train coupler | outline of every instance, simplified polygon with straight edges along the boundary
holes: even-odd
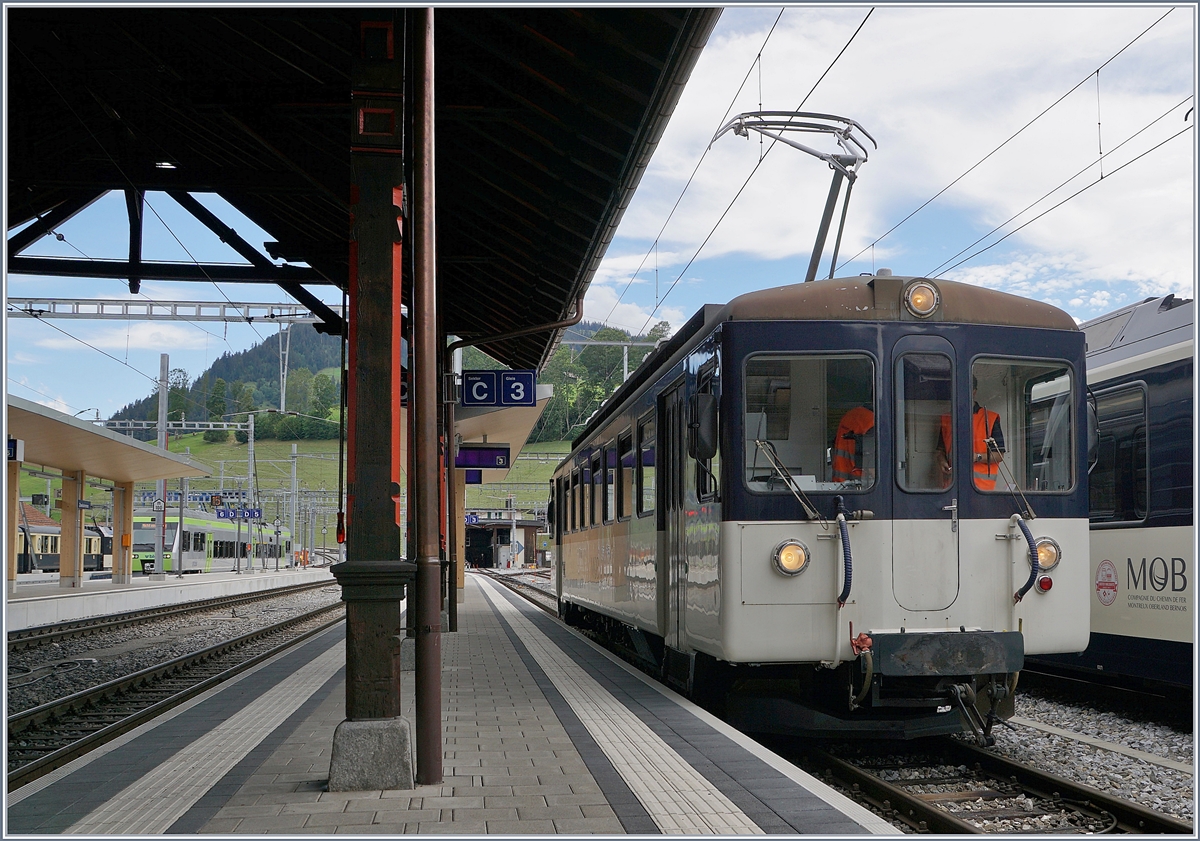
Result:
[[[974,688],[969,684],[952,684],[947,691],[952,700],[956,702],[974,736],[976,743],[981,747],[990,747],[995,745],[995,738],[991,735],[991,731],[997,718],[990,714],[985,722],[976,705],[977,697]]]

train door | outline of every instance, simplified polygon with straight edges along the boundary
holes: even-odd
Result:
[[[682,648],[683,638],[682,622],[687,559],[685,538],[686,526],[686,460],[687,405],[684,395],[683,381],[679,380],[662,395],[659,406],[659,451],[661,459],[658,509],[659,513],[659,530],[663,544],[659,554],[658,577],[660,621],[666,646],[676,649]]]
[[[962,441],[963,433],[955,428],[954,351],[949,341],[937,336],[906,336],[897,342],[893,355],[894,364],[896,489],[893,494],[892,587],[898,606],[915,612],[947,609],[957,598],[960,580],[958,513],[958,502],[965,487],[954,455],[955,443]]]

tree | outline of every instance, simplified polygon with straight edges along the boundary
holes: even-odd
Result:
[[[189,381],[187,370],[180,368],[175,368],[170,370],[168,377],[168,420],[183,420],[189,407],[188,391]],[[201,414],[197,407],[191,407],[193,418],[197,417]]]
[[[286,406],[287,410],[305,413],[309,411],[311,399],[311,388],[313,377],[312,372],[306,368],[297,368],[289,372],[287,382],[287,395]]]
[[[308,413],[318,418],[326,418],[333,407],[338,404],[339,399],[338,386],[327,374],[319,374],[312,380],[311,393]]]
[[[241,422],[245,420],[246,414],[254,410],[255,406],[255,387],[253,383],[245,383],[238,394],[236,402],[237,416]],[[236,440],[240,443],[247,443],[248,439],[248,432],[239,429],[235,434]]]
[[[209,396],[207,406],[211,421],[223,421],[226,413],[227,387],[224,378],[217,378]],[[228,439],[228,429],[214,430],[205,431],[203,438],[208,443],[225,443]]]

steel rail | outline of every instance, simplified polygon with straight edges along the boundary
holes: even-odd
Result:
[[[219,656],[229,654],[247,644],[342,607],[342,603],[338,602],[204,649],[108,682],[104,684],[8,717],[9,758],[12,762],[13,738],[39,724],[90,707],[124,693],[148,688],[155,682]],[[285,650],[344,621],[344,616],[340,616],[283,642],[134,712],[73,742],[9,771],[7,775],[8,791],[13,791],[118,737],[124,733]]]
[[[1026,793],[1056,808],[1072,811],[1087,819],[1107,824],[1103,831],[1127,834],[1194,834],[1192,824],[1160,814],[1142,806],[952,738],[943,738],[930,743],[945,754],[947,764],[969,766],[995,780],[996,786],[970,793],[985,798]],[[867,770],[820,750],[809,750],[808,755],[815,767],[825,769],[827,775],[842,781],[855,797],[875,807],[889,820],[899,820],[917,831],[944,834],[994,834],[938,806],[938,801],[954,798],[954,792],[945,796],[912,794],[905,787],[922,781],[908,780],[897,783],[886,781]],[[969,817],[996,820],[1007,816],[1001,813],[974,812]],[[1080,834],[1089,833],[1088,828],[1080,827]]]
[[[218,597],[196,601],[63,622],[10,631],[7,636],[8,652],[15,652],[56,640],[84,636],[115,628],[144,623],[171,616],[260,601],[332,585],[336,582],[324,581],[302,584],[239,595]]]
[[[1065,799],[1080,801],[1098,811],[1106,812],[1115,818],[1119,830],[1129,833],[1144,834],[1195,834],[1193,824],[1161,814],[1141,805],[1111,795],[1104,792],[957,740],[948,740],[950,753],[958,755],[963,763],[976,763],[984,770],[993,775],[1014,777],[1043,796],[1061,795]]]
[[[821,767],[826,768],[830,775],[841,780],[861,798],[864,794],[890,820],[899,819],[921,833],[925,831],[941,834],[982,834],[983,830],[927,802],[863,769],[823,751],[809,751],[810,757]]]

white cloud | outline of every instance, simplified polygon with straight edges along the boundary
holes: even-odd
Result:
[[[920,274],[1018,213],[1008,232],[1099,177],[1098,150],[1105,150],[1104,180],[958,269],[1008,289],[1036,264],[1038,275],[1057,275],[1088,287],[1082,306],[1103,306],[1093,290],[1111,282],[1155,294],[1190,289],[1193,275],[1194,131],[1175,139],[1190,101],[1134,138],[1135,134],[1191,95],[1194,72],[1193,9],[1177,8],[1110,63],[1104,64],[1166,11],[1144,6],[1110,7],[912,8],[880,6],[804,107],[857,119],[878,141],[856,184],[840,256],[857,253],[977,162],[977,168],[874,248],[875,265],[890,265],[900,274]],[[811,248],[831,176],[824,164],[796,150],[779,146],[770,152],[722,222],[712,231],[767,147],[729,134],[713,143],[659,242],[659,271],[680,269],[712,233],[692,271],[715,257],[758,261],[803,258]],[[667,218],[763,41],[775,14],[728,8],[694,71],[601,272],[627,281]],[[757,67],[731,110],[782,110],[795,108],[866,15],[861,7],[789,7],[762,55],[760,95]],[[980,160],[1083,80],[1084,84],[987,160]],[[626,298],[649,302],[643,271]],[[1082,169],[1080,177],[1028,211],[1020,212]],[[804,134],[801,141],[832,151],[828,140]]]
[[[140,321],[114,326],[95,327],[95,322],[72,322],[58,319],[56,325],[79,337],[77,340],[58,333],[46,335],[35,342],[37,346],[49,349],[84,349],[81,341],[100,349],[108,351],[145,350],[158,350],[162,352],[177,352],[183,350],[204,350],[209,337],[192,325],[174,322],[150,322]],[[71,325],[87,324],[88,328],[84,330],[67,328]]]
[[[602,321],[610,326],[627,331],[636,336],[647,331],[660,321],[670,322],[672,333],[685,320],[684,311],[676,307],[664,307],[651,314],[650,308],[624,302],[618,302],[617,295],[611,286],[593,284],[589,289],[584,304],[585,319]]]
[[[56,387],[48,385],[42,381],[32,385],[28,377],[23,376],[10,377],[9,385],[15,385],[19,387],[20,395],[31,401],[67,414],[74,414],[75,408],[67,402],[61,395],[55,396],[51,393],[56,391]]]

